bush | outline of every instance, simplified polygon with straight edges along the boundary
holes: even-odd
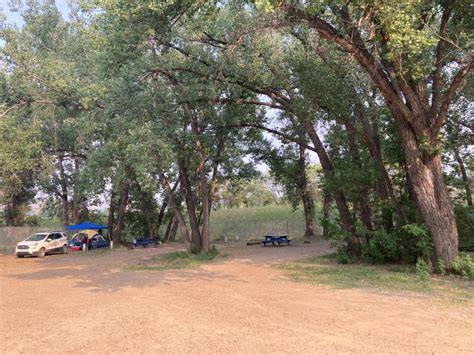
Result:
[[[211,261],[217,257],[218,253],[218,252],[215,246],[213,245],[212,245],[209,250],[208,252],[201,253],[195,256],[195,259],[201,261]]]
[[[402,238],[407,241],[407,248],[409,252],[408,254],[412,254],[416,257],[422,257],[425,261],[429,261],[433,248],[432,240],[426,224],[408,224],[401,227]]]
[[[419,257],[428,262],[433,248],[431,239],[426,225],[408,224],[401,227],[399,230],[389,233],[382,229],[376,230],[371,233],[367,242],[362,245],[362,256],[365,260],[376,263],[401,262],[415,263]]]
[[[455,206],[456,223],[457,223],[459,239],[459,248],[468,247],[474,247],[474,207],[462,206]]]
[[[395,262],[401,260],[400,237],[397,233],[388,233],[383,230],[375,230],[369,240],[363,247],[362,254],[363,258],[372,262],[380,263],[389,262]]]
[[[431,269],[427,262],[424,259],[420,258],[419,258],[416,264],[416,273],[418,277],[421,281],[425,281],[429,280],[430,276],[430,273]]]
[[[32,216],[28,216],[24,219],[24,223],[29,226],[38,226],[40,225],[42,220],[40,216],[36,215],[30,215]]]
[[[336,255],[336,259],[337,263],[342,264],[348,264],[350,261],[350,259],[346,252],[342,250],[339,250]]]
[[[474,259],[472,259],[469,255],[465,254],[460,254],[452,263],[451,265],[454,272],[464,277],[474,280]]]

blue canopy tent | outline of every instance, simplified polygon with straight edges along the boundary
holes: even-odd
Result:
[[[77,230],[84,230],[88,229],[97,230],[108,229],[107,226],[102,225],[87,221],[74,225],[68,226],[65,227],[65,230],[72,230],[70,231]]]
[[[96,230],[100,232],[102,230],[107,230],[108,228],[107,226],[94,223],[89,221],[86,221],[75,225],[67,226],[66,225],[65,230],[70,231],[93,230]],[[109,234],[108,237],[110,243],[110,247],[113,248],[113,243],[111,239]]]

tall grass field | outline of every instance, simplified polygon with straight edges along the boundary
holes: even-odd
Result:
[[[210,229],[212,240],[224,240],[226,236],[228,240],[236,240],[261,239],[264,235],[271,234],[287,234],[292,238],[300,238],[304,237],[305,227],[304,212],[302,208],[295,210],[289,205],[241,208],[224,209],[220,209],[211,213]],[[316,234],[322,234],[317,219],[315,217],[314,222],[316,226],[315,230]]]

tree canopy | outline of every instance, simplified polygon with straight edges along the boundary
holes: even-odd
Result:
[[[158,235],[168,221],[166,235],[178,229],[190,252],[209,251],[212,208],[229,205],[276,203],[279,197],[271,194],[267,184],[256,183],[261,175],[254,165],[265,162],[275,183],[281,184],[293,207],[304,206],[307,237],[314,234],[313,221],[318,219],[345,254],[380,261],[415,261],[419,258],[448,267],[458,254],[458,228],[454,205],[472,209],[472,129],[473,7],[464,1],[445,0],[365,1],[135,1],[115,0],[106,2],[88,1],[72,8],[67,21],[51,2],[31,1],[19,8],[25,24],[20,28],[3,23],[1,27],[1,112],[0,179],[8,224],[22,224],[21,209],[39,190],[47,196],[65,225],[90,214],[89,206],[104,198],[108,207],[108,224],[115,241],[120,242],[127,222],[148,236]]]

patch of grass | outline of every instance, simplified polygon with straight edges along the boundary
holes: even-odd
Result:
[[[195,255],[189,254],[183,251],[167,253],[146,259],[136,264],[126,265],[122,268],[126,271],[158,271],[172,269],[180,269],[193,267],[202,264],[212,262],[218,255],[218,251],[213,245],[208,252]]]
[[[0,244],[0,254],[9,254],[13,253],[11,249],[6,246]],[[13,249],[14,251],[14,246]]]
[[[96,257],[107,255],[108,253],[113,252],[113,250],[109,248],[99,248],[101,249],[88,250],[87,252],[79,251],[75,251],[73,252],[69,251],[68,254],[76,256]]]
[[[421,281],[416,273],[415,267],[410,265],[383,265],[353,264],[343,265],[336,263],[333,256],[328,256],[312,258],[300,261],[283,264],[278,267],[287,271],[289,276],[295,281],[329,285],[341,289],[356,288],[381,291],[390,291],[413,292],[455,302],[474,302],[474,282],[454,276],[434,276],[425,281]]]

